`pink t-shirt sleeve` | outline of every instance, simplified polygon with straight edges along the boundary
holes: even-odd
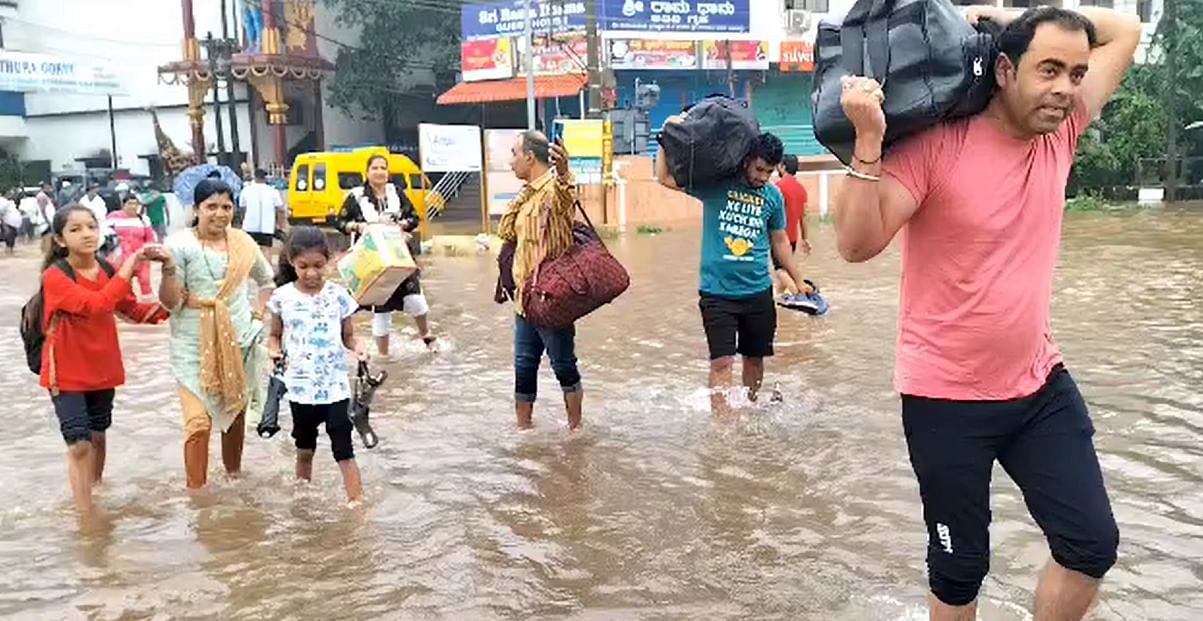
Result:
[[[883,158],[883,171],[896,179],[909,191],[917,204],[921,205],[933,189],[938,178],[936,171],[941,149],[947,129],[944,125],[938,125],[905,140],[891,147]]]

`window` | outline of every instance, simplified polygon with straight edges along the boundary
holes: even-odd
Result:
[[[1079,6],[1092,6],[1106,8],[1114,8],[1114,0],[1079,0]]]
[[[295,183],[295,189],[299,192],[305,192],[309,191],[309,165],[298,165]]]
[[[786,10],[804,10],[815,13],[825,13],[829,12],[829,0],[785,0],[785,6]]]
[[[315,165],[313,179],[313,187],[314,191],[324,191],[327,185],[327,173],[326,166],[323,162]]]
[[[403,191],[410,188],[406,174],[394,174],[396,175],[391,175],[390,180],[398,189]]]
[[[343,172],[338,174],[338,180],[340,189],[349,190],[362,185],[363,183],[363,175],[355,172]]]

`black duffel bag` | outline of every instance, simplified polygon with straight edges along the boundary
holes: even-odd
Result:
[[[663,148],[668,164],[668,169],[678,187],[687,188],[731,177],[739,171],[759,132],[758,122],[746,103],[721,95],[710,95],[697,102],[685,111],[681,123],[666,123],[657,140]]]
[[[967,22],[960,9],[948,0],[858,0],[840,23],[820,22],[816,38],[816,66],[812,90],[813,121],[816,139],[847,165],[851,160],[856,131],[841,109],[841,78],[846,75],[871,77],[883,86],[886,123],[885,147],[947,119],[970,116],[984,109],[993,94],[994,34],[998,29],[984,20],[977,29]]]

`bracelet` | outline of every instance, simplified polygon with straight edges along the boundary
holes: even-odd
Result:
[[[857,171],[850,167],[846,167],[846,172],[847,176],[863,181],[876,182],[880,181],[882,177],[867,174]]]
[[[871,161],[865,160],[854,154],[852,158],[856,161],[866,165],[871,165],[879,163],[883,156],[879,153],[878,157]]]
[[[254,320],[258,320],[260,321],[262,320],[264,315],[262,311],[252,311],[251,315]]]

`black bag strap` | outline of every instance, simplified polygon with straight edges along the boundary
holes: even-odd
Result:
[[[66,258],[60,258],[54,261],[53,266],[57,268],[61,271],[73,281],[76,281],[76,274]],[[100,267],[110,279],[114,276],[116,269],[105,258],[97,256],[97,260]]]
[[[889,18],[894,4],[892,0],[874,0],[873,8],[866,26],[867,39],[866,46],[869,58],[869,65],[866,69],[866,75],[873,78],[884,88],[889,69],[890,55],[888,36]]]
[[[865,39],[864,26],[875,0],[857,0],[848,12],[841,23],[840,30],[840,37],[842,50],[841,63],[844,69],[854,75],[864,75],[864,45]]]
[[[873,78],[884,85],[889,63],[888,32],[889,14],[894,4],[892,0],[857,0],[845,17],[841,24],[840,33],[842,52],[842,65],[845,70],[853,74]]]

